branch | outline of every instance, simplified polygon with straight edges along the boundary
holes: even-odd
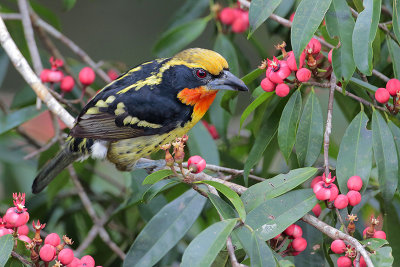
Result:
[[[2,46],[8,55],[11,61],[15,67],[25,80],[32,88],[40,99],[48,106],[49,110],[58,116],[67,126],[67,127],[72,128],[74,124],[74,119],[60,104],[49,92],[45,85],[42,84],[40,80],[37,76],[32,70],[28,63],[21,53],[12,39],[6,27],[2,18],[0,18],[0,42]]]
[[[21,262],[26,266],[36,266],[31,262],[26,259],[26,258],[19,254],[14,251],[12,251],[11,254],[12,257],[20,261]]]
[[[334,94],[336,83],[336,77],[334,73],[331,74],[330,85],[329,98],[328,103],[328,107],[326,124],[324,136],[324,160],[325,170],[325,174],[327,177],[330,171],[329,168],[329,150],[330,136],[332,128],[332,116],[333,108]]]
[[[303,216],[302,220],[307,223],[311,225],[328,236],[333,239],[341,239],[346,241],[351,245],[356,248],[356,250],[360,252],[360,253],[363,257],[368,267],[374,267],[374,266],[367,252],[362,244],[360,244],[358,240],[342,232],[309,214],[307,214]]]

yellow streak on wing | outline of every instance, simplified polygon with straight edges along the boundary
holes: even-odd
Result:
[[[131,120],[130,124],[134,125],[135,124],[140,121],[139,120],[137,117],[133,117]]]
[[[141,127],[157,128],[161,128],[163,126],[159,124],[150,123],[146,121],[142,120],[138,122],[137,125]]]
[[[114,113],[116,114],[114,115],[118,115],[117,116],[122,114],[125,113],[125,107],[124,103],[121,102],[117,104],[117,109],[115,109]]]
[[[100,100],[96,102],[95,106],[98,107],[108,107],[108,104],[102,100]]]
[[[79,143],[78,148],[79,151],[83,152],[87,141],[87,138],[83,138],[83,140]]]
[[[92,107],[88,109],[85,114],[89,114],[87,115],[94,114],[99,114],[100,112],[98,107]]]
[[[116,97],[112,95],[110,96],[106,99],[105,103],[109,103],[109,104],[113,102],[116,98]]]
[[[125,125],[127,125],[131,123],[132,117],[133,116],[128,116],[124,118],[123,123]]]

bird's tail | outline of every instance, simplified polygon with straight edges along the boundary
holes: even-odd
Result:
[[[68,148],[65,148],[57,154],[52,160],[45,164],[45,166],[41,169],[39,173],[36,177],[33,183],[32,188],[32,193],[36,194],[42,191],[60,172],[70,164],[82,156],[76,153],[72,153]]]

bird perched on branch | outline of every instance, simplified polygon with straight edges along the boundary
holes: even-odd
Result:
[[[77,118],[64,147],[51,161],[47,163],[36,177],[32,186],[33,193],[39,193],[65,168],[74,161],[90,156],[102,159],[106,158],[122,171],[129,171],[134,167],[137,160],[158,150],[161,145],[168,143],[185,134],[202,118],[212,103],[218,90],[225,90],[248,91],[246,85],[229,71],[227,61],[219,54],[213,51],[199,48],[185,50],[170,58],[158,59],[144,63],[128,71],[106,86],[89,101]]]

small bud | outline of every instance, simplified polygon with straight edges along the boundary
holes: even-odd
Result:
[[[299,69],[296,73],[296,78],[297,78],[299,82],[307,82],[311,77],[311,71],[306,68],[303,68]]]

